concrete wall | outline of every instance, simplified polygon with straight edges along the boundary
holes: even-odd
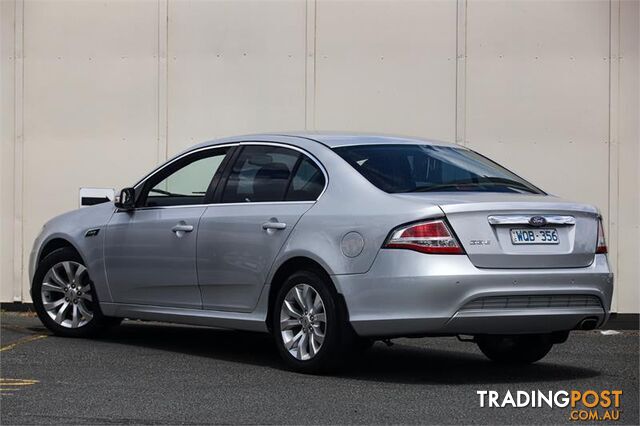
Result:
[[[612,263],[618,277],[614,305],[619,312],[639,312],[640,241],[638,100],[639,2],[634,0],[552,1],[341,1],[319,0],[265,1],[122,1],[4,0],[0,2],[2,118],[0,280],[0,301],[29,301],[26,264],[33,239],[46,219],[77,206],[79,186],[124,187],[172,154],[202,140],[239,133],[299,129],[377,131],[430,137],[460,143],[485,153],[554,194],[597,205],[605,216]]]

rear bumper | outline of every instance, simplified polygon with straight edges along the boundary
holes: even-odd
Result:
[[[366,274],[336,275],[332,277],[338,290],[344,297],[354,329],[361,336],[380,337],[437,334],[545,333],[575,329],[581,321],[587,318],[595,318],[599,327],[608,319],[613,288],[613,276],[609,269],[605,255],[596,255],[593,264],[585,268],[547,269],[477,269],[465,255],[428,255],[406,250],[381,250],[371,269]],[[493,303],[478,303],[488,297]]]

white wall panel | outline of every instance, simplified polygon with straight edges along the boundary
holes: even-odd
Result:
[[[570,2],[542,1],[469,1],[468,5],[467,24],[467,109],[466,138],[470,146],[496,159],[552,193],[579,201],[595,204],[606,214],[608,205],[609,60],[609,1]]]
[[[305,1],[169,1],[168,79],[168,134],[170,155],[198,142],[226,135],[305,128],[305,92],[306,6]]]
[[[395,133],[417,135],[450,141],[455,140],[456,40],[456,3],[451,1],[404,1],[318,1],[316,11],[316,66],[315,70],[316,128],[321,129]]]
[[[640,2],[633,0],[622,0],[620,4],[620,66],[619,117],[614,117],[614,125],[619,127],[619,169],[618,214],[619,234],[617,250],[618,256],[617,268],[618,304],[621,311],[632,312],[640,312],[640,158]]]
[[[0,217],[0,259],[0,301],[12,301],[15,286],[14,273],[14,183],[15,99],[15,2],[5,1],[0,1],[0,56],[2,60],[0,64],[0,132],[1,143],[0,148]]]
[[[24,266],[34,238],[44,222],[55,215],[78,206],[78,190],[80,186],[117,187],[130,184],[155,164],[157,145],[157,4],[153,2],[120,1],[114,2],[72,1],[27,1],[25,5],[24,120],[25,147],[24,152]]]

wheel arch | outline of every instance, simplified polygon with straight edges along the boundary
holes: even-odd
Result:
[[[297,271],[304,270],[314,271],[327,280],[342,306],[346,307],[344,301],[338,292],[329,272],[318,262],[312,258],[300,255],[288,259],[279,266],[270,281],[268,303],[267,317],[266,318],[267,328],[271,331],[272,316],[274,311],[273,306],[279,290],[289,276]]]
[[[71,248],[77,253],[80,258],[84,260],[80,252],[68,239],[61,237],[54,237],[49,240],[44,244],[40,250],[39,254],[36,261],[36,267],[41,263],[44,258],[53,252],[59,249],[66,248]]]

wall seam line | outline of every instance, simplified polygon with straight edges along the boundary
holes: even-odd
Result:
[[[315,130],[315,105],[316,83],[316,0],[307,0],[305,4],[305,125],[305,130]]]
[[[158,0],[158,33],[157,48],[158,62],[157,75],[158,77],[157,86],[157,163],[163,163],[168,157],[168,0]]]
[[[466,65],[467,57],[466,52],[467,10],[467,0],[457,0],[456,5],[456,50],[455,55],[456,73],[455,84],[455,109],[454,114],[455,124],[454,139],[455,143],[462,145],[467,145],[466,134]]]
[[[14,218],[13,262],[14,267],[13,300],[20,303],[23,299],[22,293],[24,274],[24,220],[23,216],[24,208],[23,204],[24,174],[24,0],[16,0],[14,12],[14,76],[15,80],[14,93],[14,106],[15,110],[14,125]]]
[[[609,196],[608,201],[608,222],[610,258],[614,273],[619,272],[619,162],[618,120],[619,106],[619,68],[620,28],[620,0],[609,0],[609,70],[608,141]],[[619,293],[614,286],[614,296],[612,304],[612,310],[617,311],[619,304]]]

